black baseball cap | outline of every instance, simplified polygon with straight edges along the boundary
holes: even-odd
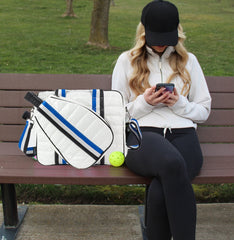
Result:
[[[147,45],[152,46],[162,46],[166,45],[169,46],[173,46],[177,45],[178,41],[178,33],[179,15],[177,7],[173,4],[167,1],[156,0],[149,3],[143,8],[142,12],[141,21],[145,28],[145,36]]]

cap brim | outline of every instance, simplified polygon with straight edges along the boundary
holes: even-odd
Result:
[[[178,31],[177,29],[171,32],[152,32],[148,30],[145,30],[145,36],[146,42],[148,46],[173,46],[177,45],[178,41]]]

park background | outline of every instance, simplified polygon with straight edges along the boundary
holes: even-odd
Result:
[[[150,0],[114,0],[115,5],[111,5],[109,13],[108,36],[110,48],[104,49],[88,45],[93,7],[93,0],[73,0],[73,9],[77,17],[61,17],[66,10],[66,0],[0,0],[0,73],[41,73],[64,74],[111,74],[118,56],[133,46],[136,28],[140,20],[142,9]],[[233,38],[234,34],[233,24],[234,20],[234,0],[171,0],[179,9],[181,23],[187,36],[185,47],[196,55],[206,76],[234,76],[233,60],[234,46]],[[144,200],[144,186],[74,186],[52,185],[18,185],[17,187],[17,195],[20,202],[60,203],[141,204]],[[234,184],[227,184],[215,185],[193,185],[198,202],[234,202]]]

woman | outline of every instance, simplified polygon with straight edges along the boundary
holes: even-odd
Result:
[[[197,123],[204,122],[209,116],[211,103],[211,99],[202,70],[195,56],[187,52],[183,44],[185,37],[179,21],[178,9],[172,3],[164,1],[153,1],[146,5],[142,12],[141,21],[137,29],[135,46],[130,50],[121,54],[113,71],[112,88],[122,92],[125,99],[127,108],[131,116],[137,119],[141,128],[143,137],[142,145],[139,150],[129,150],[125,160],[129,169],[142,176],[152,177],[152,181],[148,189],[147,200],[147,213],[146,232],[149,240],[169,240],[172,236],[174,240],[194,240],[196,227],[196,205],[191,180],[198,175],[202,165],[203,159],[196,132]],[[174,83],[175,87],[173,93],[163,88],[155,92],[156,83]],[[127,140],[130,144],[135,137],[129,135]]]

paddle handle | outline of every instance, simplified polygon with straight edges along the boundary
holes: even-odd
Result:
[[[35,106],[38,107],[39,107],[39,105],[43,102],[37,95],[32,92],[28,92],[25,96],[24,98]]]

